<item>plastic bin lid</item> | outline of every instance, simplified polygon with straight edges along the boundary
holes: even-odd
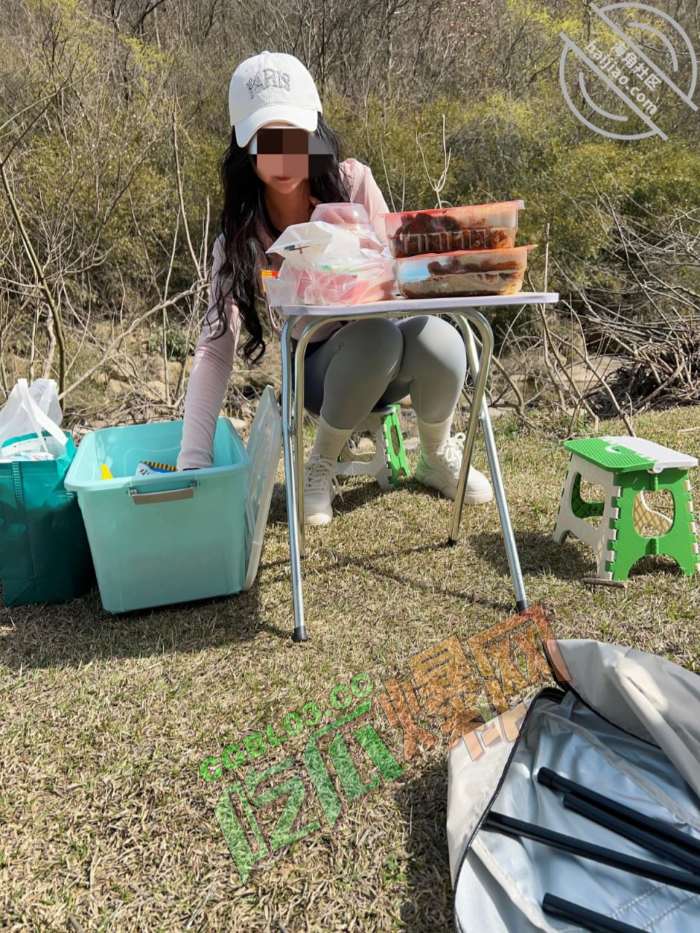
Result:
[[[282,437],[281,416],[272,386],[267,384],[259,401],[247,444],[247,451],[249,459],[249,485],[246,506],[246,546],[247,558],[246,577],[243,590],[251,588],[257,574],[276,474],[282,448]]]
[[[484,213],[489,213],[495,210],[506,208],[513,208],[517,210],[524,209],[525,205],[522,199],[508,201],[488,202],[481,204],[455,205],[448,207],[428,209],[404,210],[396,212],[383,212],[380,216],[385,218],[412,217],[416,215],[438,216],[440,217],[456,213],[460,211],[472,210]]]

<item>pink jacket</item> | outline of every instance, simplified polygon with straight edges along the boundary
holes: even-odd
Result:
[[[222,232],[213,244],[208,308],[196,347],[185,400],[181,445],[176,465],[178,469],[211,466],[212,460],[213,436],[230,378],[241,329],[241,319],[237,305],[230,296],[224,300],[228,323],[225,333],[217,339],[211,339],[220,329],[215,307],[217,296],[228,290],[229,282],[223,282],[220,270],[224,257]],[[339,164],[346,177],[350,201],[363,204],[378,234],[385,240],[384,228],[378,216],[389,209],[368,165],[350,157]],[[314,333],[313,340],[322,340],[343,324],[331,322]],[[274,242],[265,229],[260,226],[260,239],[265,250]],[[302,317],[294,325],[292,336],[297,337],[306,322]],[[270,255],[270,266],[275,269],[281,262],[281,258]],[[270,316],[272,328],[279,333],[277,322]],[[312,203],[318,203],[318,199],[312,197]]]

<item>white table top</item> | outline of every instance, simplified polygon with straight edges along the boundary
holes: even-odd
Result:
[[[276,306],[276,311],[283,317],[311,316],[328,317],[343,317],[377,313],[384,313],[413,310],[417,312],[429,310],[437,311],[472,307],[483,308],[532,304],[553,304],[559,300],[559,293],[520,292],[516,294],[499,296],[495,295],[486,296],[396,299],[364,304],[344,305],[288,305]]]

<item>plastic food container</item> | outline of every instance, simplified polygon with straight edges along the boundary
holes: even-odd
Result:
[[[403,258],[420,254],[467,250],[500,249],[514,247],[518,223],[518,210],[524,208],[523,200],[445,208],[383,214],[390,249],[393,256]]]
[[[370,219],[363,204],[351,202],[335,202],[333,203],[321,203],[316,206],[310,217],[310,221],[321,221],[348,226],[370,225]]]
[[[411,298],[500,295],[514,294],[521,290],[529,252],[534,246],[528,245],[506,249],[470,250],[428,254],[396,260],[396,276],[399,289],[404,296]]]
[[[360,244],[363,248],[380,249],[384,246],[369,218],[366,209],[363,204],[352,202],[333,202],[317,204],[309,218],[310,221],[321,221],[342,227],[360,237]]]

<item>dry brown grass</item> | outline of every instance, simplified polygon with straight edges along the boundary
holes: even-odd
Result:
[[[0,686],[3,765],[0,780],[0,926],[12,930],[393,930],[434,931],[451,929],[451,899],[445,831],[446,751],[444,743],[407,763],[405,776],[346,806],[334,830],[324,829],[259,864],[243,885],[213,813],[224,782],[205,783],[197,774],[200,761],[251,730],[262,729],[309,700],[324,700],[332,686],[366,670],[379,680],[407,674],[410,656],[451,634],[465,640],[511,614],[511,593],[494,504],[466,509],[459,546],[444,547],[451,504],[412,482],[386,495],[362,479],[349,482],[332,526],[308,530],[308,555],[304,563],[306,611],[311,640],[302,646],[290,642],[291,610],[284,500],[280,487],[274,499],[263,561],[256,586],[246,594],[113,617],[102,610],[97,592],[66,605],[0,609]],[[550,538],[567,457],[559,444],[533,435],[521,436],[508,418],[497,421],[499,448],[530,599],[553,607],[557,637],[583,637],[634,645],[694,669],[700,668],[698,583],[664,564],[645,567],[625,590],[586,588],[579,579],[594,566],[585,549],[577,544],[554,545]],[[700,408],[686,408],[638,419],[638,433],[698,455],[700,448]],[[375,703],[372,720],[399,759],[402,743]],[[301,754],[303,738],[288,744],[288,753]],[[606,433],[621,433],[619,424],[609,423]],[[476,464],[484,468],[480,444]]]

